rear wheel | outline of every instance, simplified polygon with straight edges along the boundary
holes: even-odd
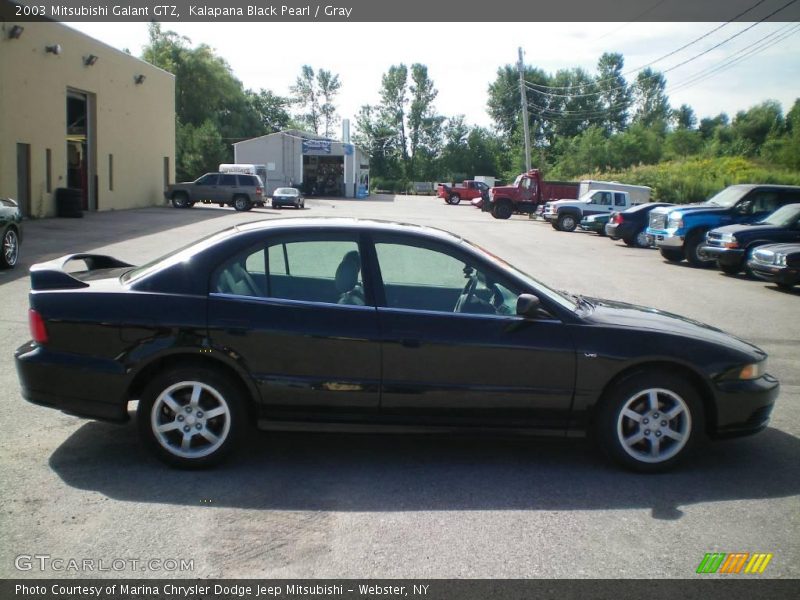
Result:
[[[187,208],[191,207],[187,193],[182,193],[173,194],[171,201],[174,208]]]
[[[190,367],[182,367],[163,372],[150,382],[143,393],[138,407],[137,418],[140,436],[145,445],[163,461],[171,465],[183,468],[202,468],[217,464],[234,450],[244,432],[246,413],[239,389],[226,376],[213,370]]]
[[[650,245],[650,240],[645,230],[641,228],[635,235],[633,239],[634,245],[639,248],[648,248]]]
[[[505,220],[511,217],[513,213],[513,208],[511,202],[507,200],[501,201],[495,204],[492,210],[492,216],[497,219]]]
[[[19,237],[16,230],[11,226],[2,237],[2,248],[0,248],[0,268],[7,269],[13,268],[17,263],[19,252]]]
[[[617,384],[606,396],[599,407],[596,424],[596,433],[604,451],[616,462],[629,469],[642,472],[657,472],[669,469],[690,453],[704,429],[702,403],[696,390],[682,378],[666,373],[655,371],[644,371]]]
[[[558,217],[558,228],[560,231],[573,232],[576,228],[578,224],[577,220],[575,216],[569,213],[563,214]]]
[[[461,199],[459,195],[457,194],[451,194],[448,198],[448,203],[452,205],[456,205],[460,203]]]
[[[249,199],[245,196],[238,195],[233,200],[233,206],[236,211],[242,212],[251,210],[252,204]]]
[[[659,250],[662,257],[668,261],[677,263],[683,261],[684,257],[683,251],[679,249],[665,248],[661,247]]]

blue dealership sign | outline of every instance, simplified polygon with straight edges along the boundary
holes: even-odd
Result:
[[[302,150],[303,154],[318,153],[331,154],[331,142],[324,140],[303,140],[302,145]]]

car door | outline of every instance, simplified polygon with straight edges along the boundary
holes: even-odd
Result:
[[[208,317],[210,336],[215,346],[236,357],[252,375],[261,393],[263,412],[267,417],[291,419],[293,415],[317,414],[323,418],[336,414],[356,415],[376,412],[379,403],[380,359],[377,312],[362,276],[360,241],[355,233],[301,232],[270,238],[223,263],[211,278]]]
[[[210,173],[205,175],[196,181],[193,192],[193,201],[208,201],[217,202],[219,174],[214,173]]]
[[[522,290],[494,267],[446,243],[389,234],[374,236],[375,279],[380,282],[377,295],[383,370],[381,412],[382,418],[443,425],[521,426],[544,432],[564,432],[572,401],[575,372],[574,347],[566,326],[556,318],[546,315],[534,322],[515,315],[516,300]]]
[[[220,176],[219,184],[214,197],[214,201],[220,203],[229,203],[235,194],[236,195],[240,190],[237,179],[237,175],[232,173],[225,173]]]
[[[612,192],[606,191],[598,191],[591,195],[591,200],[583,210],[583,216],[588,216],[596,214],[608,214],[612,209]]]

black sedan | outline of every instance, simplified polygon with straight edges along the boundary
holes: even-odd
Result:
[[[761,279],[775,283],[778,287],[788,290],[800,283],[800,243],[792,244],[771,244],[760,247],[755,250],[747,264],[751,273]]]
[[[273,193],[271,204],[273,208],[280,208],[284,206],[291,206],[300,209],[304,209],[304,198],[298,189],[289,187],[284,187],[282,188],[277,188]]]
[[[757,247],[773,243],[789,243],[800,242],[800,204],[788,204],[778,209],[759,222],[725,226],[713,229],[706,234],[706,242],[701,248],[701,252],[716,259],[718,267],[727,274],[733,275],[738,273],[746,267],[748,259]]]
[[[673,205],[669,203],[660,203],[654,202],[633,206],[623,211],[614,213],[609,221],[605,226],[605,233],[613,240],[622,239],[625,245],[646,248],[651,244],[645,232],[648,225],[649,212],[655,208]]]
[[[22,214],[16,202],[12,199],[0,198],[0,268],[5,269],[13,268],[18,263],[20,247],[22,242]]]
[[[712,327],[653,309],[557,292],[468,241],[437,229],[383,222],[345,219],[276,219],[232,227],[139,268],[102,255],[74,254],[31,268],[30,325],[33,339],[15,352],[23,396],[30,401],[91,418],[126,421],[128,400],[138,400],[138,424],[143,441],[165,462],[186,468],[215,464],[232,450],[252,421],[264,428],[452,430],[524,432],[563,437],[593,433],[610,456],[626,467],[642,471],[662,471],[677,462],[706,434],[719,438],[754,433],[766,426],[780,383],[767,373],[764,351]],[[83,260],[86,269],[67,272],[66,264]]]

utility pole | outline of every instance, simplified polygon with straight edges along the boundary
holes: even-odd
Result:
[[[528,109],[524,76],[523,51],[521,47],[519,47],[519,60],[518,64],[523,121],[524,133],[525,155],[525,163],[526,171],[531,170],[530,140],[528,114]]]

